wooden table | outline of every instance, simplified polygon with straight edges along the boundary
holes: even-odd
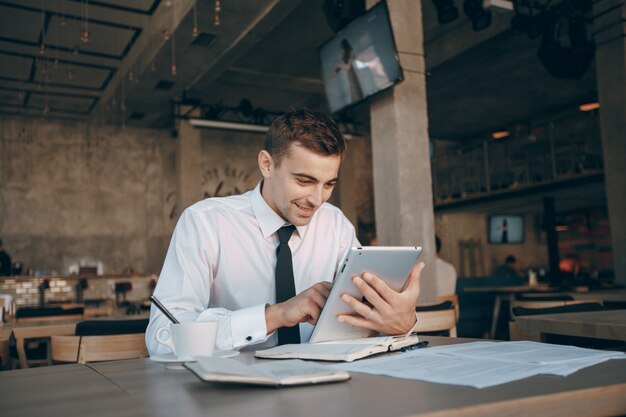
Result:
[[[516,317],[516,322],[519,329],[524,332],[539,333],[543,335],[548,334],[555,334],[613,340],[626,341],[626,310],[604,310],[602,311],[538,315]]]
[[[49,417],[73,415],[105,416],[118,415],[154,417],[175,415],[235,417],[248,416],[291,416],[295,417],[350,416],[359,417],[382,416],[389,417],[412,416],[445,417],[460,416],[583,416],[621,415],[626,413],[626,360],[613,360],[580,371],[567,377],[541,375],[510,383],[483,389],[439,384],[354,373],[350,381],[334,384],[277,389],[273,388],[214,384],[202,382],[187,370],[169,370],[162,364],[143,359],[82,365],[75,364],[4,372],[0,373],[0,406],[4,416],[44,415]],[[469,339],[425,337],[434,345],[463,342]],[[248,362],[258,361],[244,352],[238,359]]]
[[[541,285],[532,286],[528,285],[504,286],[484,286],[468,287],[464,288],[464,292],[471,293],[495,293],[494,303],[489,338],[496,338],[496,333],[498,326],[498,322],[503,301],[509,301],[512,294],[534,292],[547,293],[552,291],[554,289],[542,283]],[[508,322],[508,312],[505,316]]]

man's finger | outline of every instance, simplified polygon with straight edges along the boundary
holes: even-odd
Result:
[[[375,306],[381,307],[387,303],[376,290],[360,277],[356,276],[353,278],[353,282],[357,288],[366,299],[370,303]]]
[[[365,318],[369,318],[370,312],[374,311],[372,308],[360,302],[353,297],[347,294],[343,294],[341,298],[345,302],[357,313]]]
[[[398,293],[388,286],[386,282],[381,279],[377,276],[371,273],[364,273],[363,278],[385,301],[390,302]]]
[[[344,315],[338,315],[337,318],[340,322],[348,324],[353,326],[365,328],[372,330],[376,330],[376,324],[363,318],[349,315],[342,314]]]

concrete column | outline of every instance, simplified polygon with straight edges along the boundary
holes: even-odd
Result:
[[[605,171],[605,184],[607,197],[616,283],[626,285],[626,195],[624,191],[626,187],[626,146],[626,4],[621,0],[608,0],[595,3],[593,13],[598,17],[594,19],[595,42],[597,47],[595,57],[600,108],[600,119]]]
[[[435,232],[428,128],[421,0],[389,0],[388,4],[395,38],[405,79],[390,92],[372,100],[370,107],[374,182],[374,195],[378,240],[380,245],[420,245],[424,247],[421,259],[427,263],[422,276],[422,290],[419,301],[435,301],[437,292],[437,283],[434,265],[435,255]],[[370,0],[367,5],[372,6],[375,2]]]
[[[356,161],[363,155],[359,150],[359,142],[364,142],[359,139],[352,139],[348,141],[348,149],[346,156],[342,162],[339,177],[337,193],[338,199],[337,203],[344,214],[350,221],[354,225],[355,229],[358,228],[358,223],[357,196],[355,192],[358,188],[358,180],[356,172]]]
[[[177,197],[177,209],[179,216],[185,208],[198,201],[202,198],[202,190],[201,183],[202,177],[200,160],[201,152],[201,130],[191,126],[187,120],[181,119],[178,125],[178,134],[176,152]],[[196,109],[187,115],[198,117],[200,112]],[[182,108],[180,114],[185,114],[188,109]]]

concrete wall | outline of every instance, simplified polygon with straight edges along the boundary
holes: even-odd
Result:
[[[176,201],[175,139],[166,131],[88,125],[83,123],[52,122],[39,119],[0,118],[0,235],[8,252],[28,268],[68,274],[72,265],[101,265],[101,273],[125,272],[131,268],[136,272],[159,273],[179,211]],[[256,157],[263,144],[264,134],[203,130],[200,157],[202,195],[206,197],[231,195],[253,188],[260,179]],[[534,217],[526,217],[525,243],[521,245],[490,245],[486,243],[486,214],[447,213],[436,215],[437,230],[443,241],[443,258],[449,260],[462,272],[459,242],[473,239],[479,242],[482,252],[477,257],[481,275],[487,275],[509,254],[515,254],[521,267],[547,264],[545,238],[534,230]],[[331,202],[343,208],[351,219],[355,219],[360,240],[366,245],[375,235],[371,148],[369,138],[356,137],[349,144],[349,160],[344,161],[339,186]],[[341,177],[346,180],[342,190]]]
[[[40,119],[4,118],[0,120],[0,235],[4,241],[4,246],[14,259],[22,261],[26,268],[68,273],[72,264],[100,265],[100,273],[111,273],[131,269],[144,272],[159,272],[176,217],[172,215],[174,186],[174,141],[166,131],[127,128],[123,129],[79,123],[52,122]]]

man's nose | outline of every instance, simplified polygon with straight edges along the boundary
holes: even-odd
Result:
[[[312,189],[312,190],[309,195],[309,202],[317,207],[321,205],[324,201],[324,187],[322,186],[317,186]]]

